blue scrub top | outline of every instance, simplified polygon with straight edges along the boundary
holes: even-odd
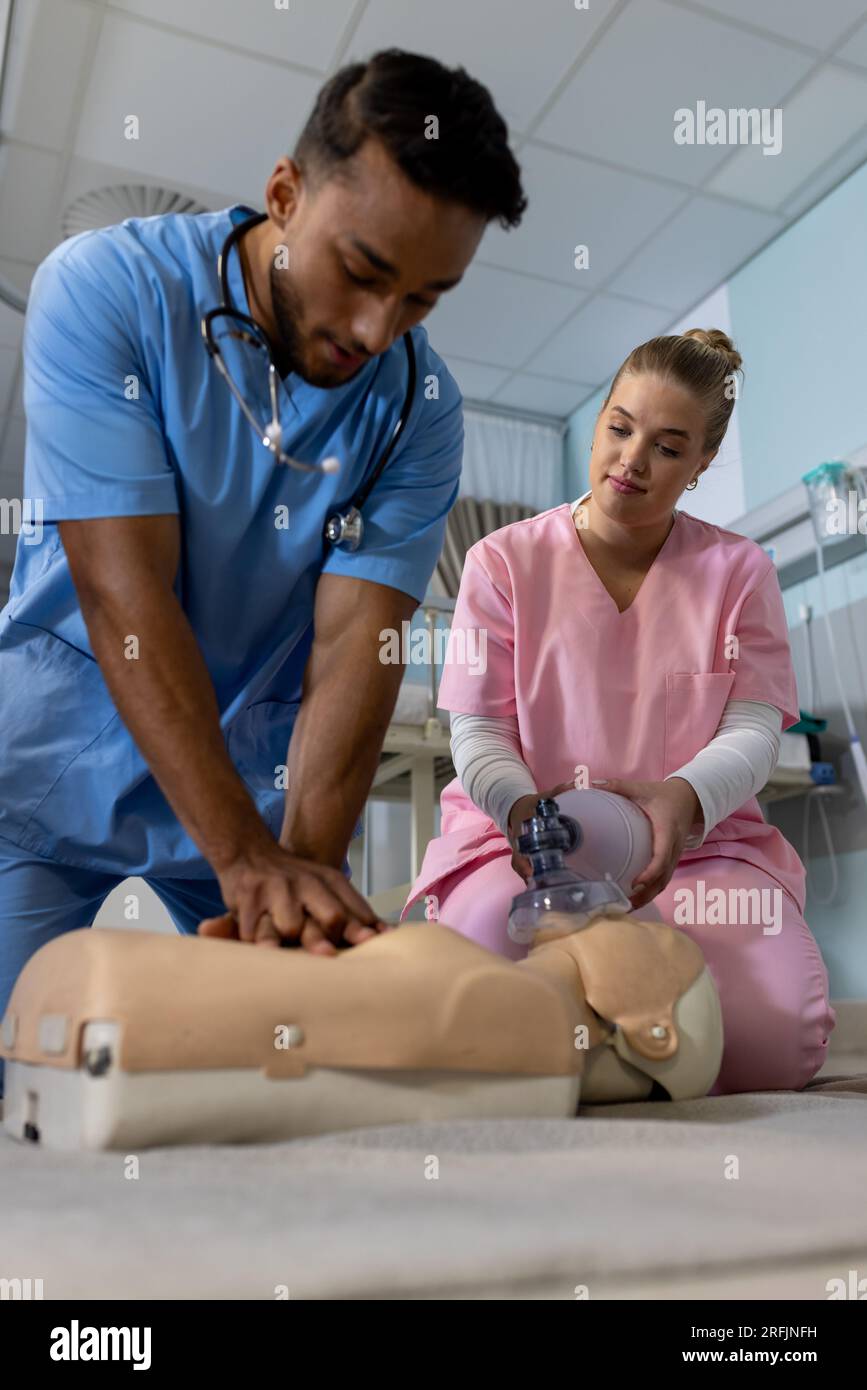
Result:
[[[204,878],[213,872],[180,825],[115,709],[90,645],[56,524],[57,520],[176,513],[181,521],[181,557],[176,589],[214,684],[229,754],[273,832],[279,833],[285,792],[275,787],[275,769],[284,765],[311,642],[314,595],[320,573],[349,575],[396,588],[421,600],[441,550],[447,514],[457,498],[463,445],[462,394],[420,325],[411,330],[417,363],[416,392],[407,425],[365,507],[363,547],[353,554],[328,547],[321,536],[327,517],[348,504],[389,443],[407,390],[408,363],[402,338],[337,389],[316,388],[290,373],[281,392],[284,451],[308,463],[336,454],[342,465],[337,475],[309,474],[275,465],[204,349],[200,326],[203,313],[221,302],[216,260],[231,226],[251,212],[241,205],[215,213],[134,219],[64,241],[41,265],[33,278],[24,335],[26,433],[25,496],[43,504],[43,539],[19,533],[10,599],[0,615],[0,836],[55,860],[119,873]],[[235,307],[250,313],[236,249],[227,264]],[[267,422],[267,384],[251,383],[249,403]]]

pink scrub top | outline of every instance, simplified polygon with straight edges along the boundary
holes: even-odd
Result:
[[[588,766],[588,778],[660,781],[687,763],[713,739],[729,699],[765,701],[781,710],[783,731],[800,719],[781,591],[772,560],[754,541],[680,512],[630,606],[621,613],[593,568],[576,533],[570,504],[563,505],[505,527],[480,540],[467,552],[438,699],[440,709],[492,717],[517,716],[522,754],[540,792],[572,778],[577,764]],[[406,907],[450,876],[510,850],[496,823],[470,801],[457,777],[441,793],[441,835],[431,841]],[[717,855],[745,861],[767,872],[804,911],[805,869],[796,852],[779,831],[764,820],[757,799],[753,798],[709,831],[702,845],[683,852],[678,865]]]

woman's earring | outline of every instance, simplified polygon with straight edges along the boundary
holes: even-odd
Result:
[[[694,478],[687,486],[687,490],[692,490],[696,487],[698,482],[698,478]]]

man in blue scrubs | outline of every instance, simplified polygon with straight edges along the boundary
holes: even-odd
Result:
[[[400,629],[426,591],[458,489],[463,437],[461,395],[419,323],[465,273],[488,222],[517,226],[526,203],[504,125],[483,86],[427,58],[392,50],[338,72],[322,90],[292,158],[280,158],[265,188],[266,220],[247,230],[227,260],[234,305],[265,329],[277,360],[282,449],[301,462],[341,461],[339,473],[302,472],[274,462],[202,345],[201,316],[221,301],[217,259],[229,231],[250,209],[134,220],[65,241],[34,276],[25,332],[26,497],[43,499],[43,544],[19,545],[9,601],[0,620],[0,1013],[24,961],[57,933],[90,924],[107,892],[131,874],[148,880],[182,931],[206,930],[275,946],[287,937],[324,954],[365,939],[382,926],[340,869],[375,771],[403,669],[379,661],[382,629]],[[418,380],[406,427],[363,509],[364,542],[353,554],[323,540],[325,520],[348,505],[391,439],[407,389],[406,331],[415,346]],[[255,418],[270,421],[266,376],[240,370]]]

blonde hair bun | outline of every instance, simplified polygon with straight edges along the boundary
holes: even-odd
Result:
[[[742,370],[742,357],[727,334],[718,329],[692,328],[683,334],[672,334],[653,338],[633,349],[617,371],[601,410],[606,408],[624,375],[650,374],[675,383],[695,395],[704,409],[706,422],[703,450],[712,455],[718,450],[725,435],[738,392],[732,389],[735,373]]]
[[[682,337],[694,339],[699,342],[726,357],[728,363],[729,371],[734,372],[741,369],[743,360],[741,355],[727,334],[721,330],[715,329],[692,328],[681,334]]]

